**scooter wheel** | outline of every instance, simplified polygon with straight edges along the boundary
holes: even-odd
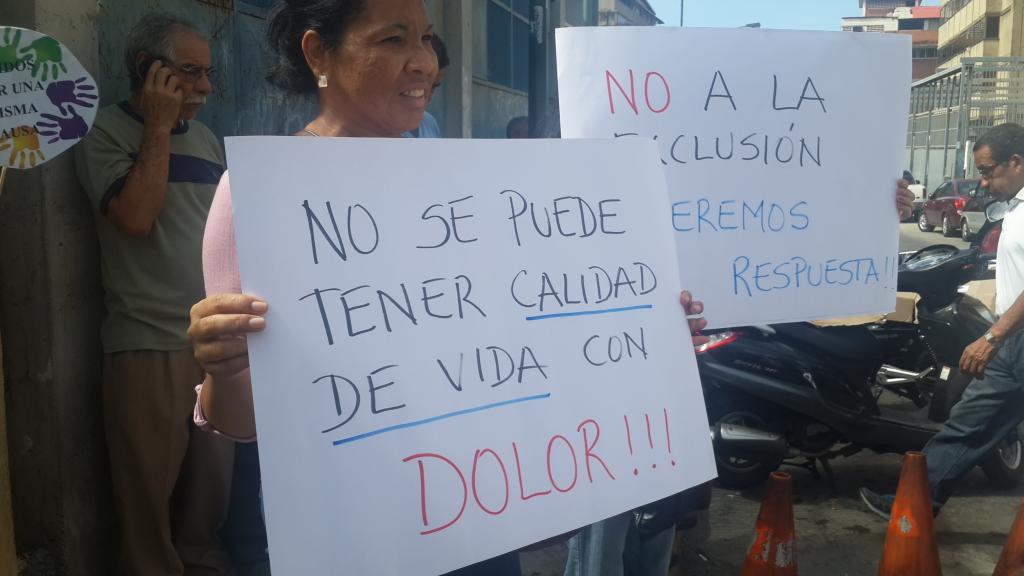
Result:
[[[718,474],[718,484],[733,489],[743,489],[755,486],[764,482],[772,472],[778,469],[782,461],[777,458],[767,458],[763,455],[742,453],[725,447],[715,447],[715,456]],[[717,424],[731,424],[761,429],[768,429],[769,416],[770,409],[754,401],[734,398],[719,399],[710,411],[711,421]]]
[[[1024,423],[1022,423],[986,457],[980,466],[995,489],[1010,490],[1019,486],[1024,478]]]

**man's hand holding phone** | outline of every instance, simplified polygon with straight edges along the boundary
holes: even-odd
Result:
[[[146,126],[164,132],[171,132],[178,124],[184,96],[177,77],[170,67],[166,66],[159,60],[153,60],[144,62],[139,72],[145,71],[141,100],[142,112]]]

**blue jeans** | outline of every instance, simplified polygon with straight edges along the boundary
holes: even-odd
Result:
[[[936,507],[941,507],[951,496],[959,482],[995,448],[1024,418],[1024,333],[1018,332],[1007,339],[987,367],[984,379],[971,381],[959,403],[955,405],[945,425],[923,450],[927,458],[929,483],[933,501]]]
[[[569,541],[569,551],[564,576],[665,576],[668,572],[670,564],[675,532],[674,526],[646,539],[639,538],[634,527],[633,512],[626,512],[586,527]]]

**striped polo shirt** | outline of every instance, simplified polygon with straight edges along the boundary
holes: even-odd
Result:
[[[186,335],[190,307],[205,296],[201,255],[205,223],[214,192],[225,165],[222,146],[208,128],[196,121],[183,123],[171,133],[169,175],[164,206],[147,238],[134,238],[120,231],[106,217],[110,201],[119,194],[134,163],[142,140],[143,120],[126,101],[99,110],[91,133],[74,149],[78,177],[92,204],[100,246],[106,313],[102,328],[103,349],[108,353],[131,350],[177,350],[189,347]]]

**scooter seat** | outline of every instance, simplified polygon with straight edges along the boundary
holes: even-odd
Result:
[[[825,354],[837,358],[849,360],[880,361],[883,359],[884,350],[878,341],[865,326],[846,326],[820,327],[807,323],[790,323],[771,326],[779,334],[812,348],[819,350]]]

